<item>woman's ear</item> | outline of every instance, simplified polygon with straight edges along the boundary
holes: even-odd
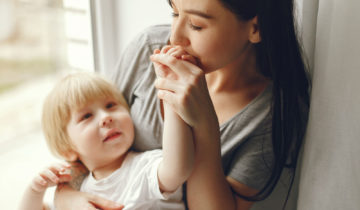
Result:
[[[250,35],[249,33],[249,41],[254,44],[261,42],[261,37],[259,27],[258,21],[258,17],[256,15],[254,18],[250,20],[250,27],[251,27],[249,31]]]

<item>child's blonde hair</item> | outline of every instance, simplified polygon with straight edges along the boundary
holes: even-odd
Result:
[[[65,77],[57,83],[51,92],[50,92],[45,100],[43,107],[42,120],[42,127],[48,146],[53,154],[64,159],[68,159],[66,155],[75,149],[71,142],[67,133],[67,125],[71,117],[71,112],[81,108],[93,100],[101,98],[111,98],[120,104],[124,106],[129,110],[128,106],[121,92],[112,84],[100,76],[94,73],[74,73]]]

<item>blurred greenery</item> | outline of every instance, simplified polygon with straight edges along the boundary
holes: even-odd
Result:
[[[8,90],[13,88],[22,83],[30,79],[35,78],[39,76],[54,72],[56,68],[56,65],[54,61],[48,58],[36,58],[28,60],[6,59],[0,58],[0,94]]]

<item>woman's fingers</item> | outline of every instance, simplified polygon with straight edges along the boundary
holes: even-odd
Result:
[[[63,174],[59,175],[59,183],[62,183],[69,182],[73,179],[72,178],[71,174]]]
[[[185,84],[178,83],[174,82],[171,80],[164,78],[157,78],[154,83],[155,87],[160,90],[165,90],[173,92],[179,92],[183,90],[185,86]]]
[[[181,58],[183,60],[190,62],[195,65],[198,65],[198,63],[194,56],[188,55],[182,55]]]
[[[177,79],[177,75],[166,66],[158,62],[153,62],[154,67],[155,71],[156,76],[162,78]]]

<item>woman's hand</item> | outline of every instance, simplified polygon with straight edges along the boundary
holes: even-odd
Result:
[[[155,51],[151,58],[154,63],[156,73],[158,76],[154,86],[158,89],[158,97],[168,103],[179,116],[188,124],[193,128],[193,133],[195,141],[195,161],[193,170],[191,175],[187,181],[187,199],[190,209],[235,209],[236,205],[234,196],[224,174],[221,159],[220,131],[217,116],[208,89],[204,72],[196,65],[193,62],[183,59],[177,55],[183,50],[171,50],[172,48],[168,46],[159,51]]]
[[[196,59],[190,55],[189,55],[180,47],[165,46],[162,50],[155,50],[153,55],[150,57],[154,64],[156,73],[159,76],[155,82],[155,86],[158,90],[158,97],[170,105],[173,109],[187,124],[196,129],[198,126],[207,125],[206,127],[209,128],[209,123],[213,123],[218,127],[218,123],[214,108],[210,97],[204,73],[196,64]]]
[[[80,192],[73,189],[67,185],[61,185],[57,188],[57,192],[62,191],[55,197],[55,201],[56,209],[63,210],[94,210],[98,209],[107,210],[120,210],[124,208],[124,206],[109,200],[107,200],[98,196],[83,192]]]

